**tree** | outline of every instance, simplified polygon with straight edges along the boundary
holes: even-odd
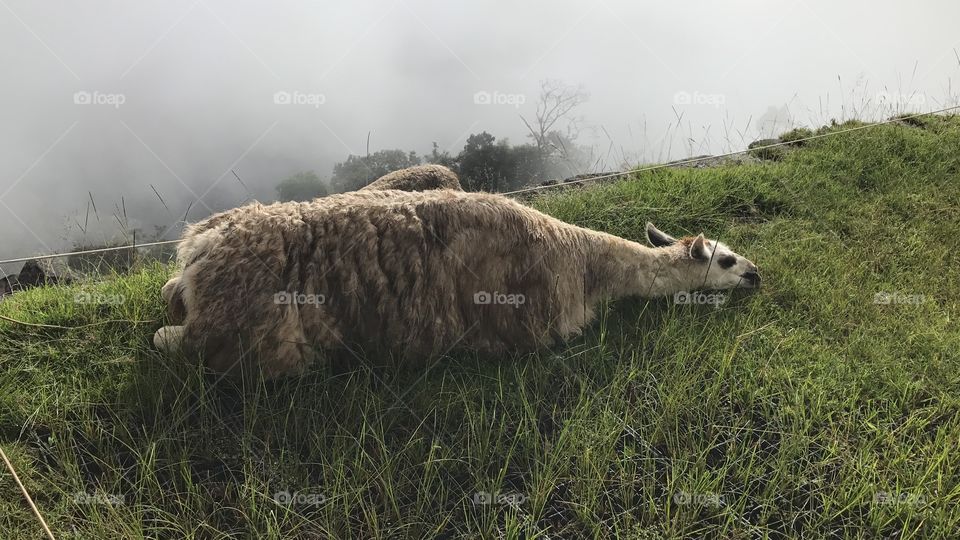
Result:
[[[506,139],[498,141],[494,136],[486,132],[469,136],[463,149],[455,159],[462,184],[467,191],[507,191],[542,182],[550,177],[551,169],[550,163],[543,159],[537,146],[530,144],[511,146]]]
[[[543,159],[556,155],[563,157],[567,156],[567,149],[557,144],[558,140],[574,141],[577,137],[579,129],[579,118],[569,116],[574,109],[587,100],[588,95],[581,86],[571,86],[555,80],[543,80],[541,84],[541,90],[534,121],[530,122],[521,115],[522,120],[526,126]],[[562,120],[566,122],[562,129],[560,124]]]
[[[325,196],[329,193],[323,181],[312,171],[306,172],[299,172],[281,181],[276,187],[279,199],[282,201],[304,201]]]
[[[543,159],[538,148],[534,145],[528,144],[509,147],[507,177],[506,188],[510,190],[518,189],[526,186],[538,184],[551,178],[549,163]]]
[[[594,164],[594,152],[592,148],[580,145],[560,131],[554,130],[547,134],[548,146],[554,150],[544,161],[544,173],[547,178],[565,178],[585,172]]]
[[[339,192],[353,191],[366,185],[387,173],[404,168],[419,165],[421,161],[414,151],[406,152],[402,150],[396,149],[394,150],[383,150],[364,156],[350,155],[345,162],[337,163],[334,167],[331,182],[333,189]]]
[[[497,144],[494,136],[484,131],[479,134],[470,135],[463,149],[457,157],[462,186],[469,191],[499,191],[505,183],[509,169],[508,162],[509,147],[504,143]]]
[[[457,158],[455,156],[451,156],[447,150],[441,151],[439,150],[439,146],[437,142],[433,142],[430,155],[425,158],[426,163],[443,165],[456,171],[459,166]]]

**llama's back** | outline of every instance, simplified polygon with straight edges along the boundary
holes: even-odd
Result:
[[[187,314],[183,339],[217,357],[207,359],[214,369],[226,369],[244,353],[232,343],[245,343],[260,354],[262,365],[269,375],[289,371],[308,362],[315,347],[332,348],[358,345],[401,352],[411,356],[426,356],[459,345],[487,350],[523,349],[542,345],[579,327],[570,320],[569,305],[582,306],[577,297],[584,267],[568,244],[577,241],[576,229],[500,196],[447,191],[417,194],[396,191],[369,191],[337,195],[308,202],[242,207],[202,234],[189,253],[181,281]]]
[[[445,189],[462,190],[457,174],[445,166],[434,164],[425,164],[406,168],[391,172],[379,178],[370,184],[362,188],[361,191],[372,190],[390,190],[419,191]]]

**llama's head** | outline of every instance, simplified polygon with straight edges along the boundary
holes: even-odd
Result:
[[[693,287],[707,289],[756,288],[760,285],[761,278],[756,265],[744,257],[735,253],[722,243],[707,239],[701,234],[695,237],[688,237],[677,239],[657,229],[653,224],[648,222],[646,228],[648,241],[654,247],[672,250],[672,259],[677,262],[683,273],[687,274]]]

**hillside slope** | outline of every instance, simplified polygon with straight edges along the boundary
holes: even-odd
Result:
[[[0,302],[0,441],[54,530],[64,537],[371,537],[633,537],[819,537],[835,534],[870,537],[939,538],[960,530],[960,233],[960,117],[928,117],[812,141],[769,162],[704,169],[667,169],[635,175],[628,180],[539,196],[529,203],[566,221],[641,241],[646,220],[676,234],[706,232],[759,264],[766,285],[757,294],[736,292],[721,306],[676,305],[668,299],[612,303],[584,338],[554,350],[493,360],[465,353],[444,357],[424,372],[364,357],[339,359],[296,380],[254,384],[206,376],[196,365],[159,356],[148,343],[163,317],[159,291],[170,269],[159,265],[97,284],[33,289]],[[0,538],[41,537],[42,532],[6,470],[0,478]]]

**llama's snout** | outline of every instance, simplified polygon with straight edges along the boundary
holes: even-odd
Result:
[[[748,287],[755,288],[760,287],[761,281],[761,277],[755,264],[750,263],[746,271],[741,276],[747,285]]]

